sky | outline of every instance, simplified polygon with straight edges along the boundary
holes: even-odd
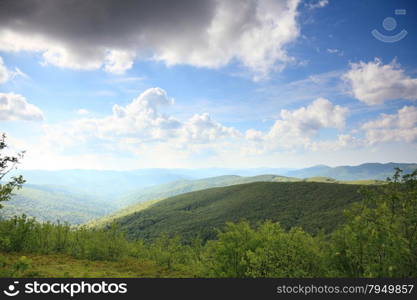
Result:
[[[20,169],[102,169],[123,170],[145,168],[256,168],[263,167],[299,168],[322,164],[331,166],[360,164],[367,162],[417,162],[417,2],[386,0],[259,0],[229,1],[225,0],[131,1],[103,1],[1,0],[0,5],[0,131],[7,134],[8,152],[26,151]]]

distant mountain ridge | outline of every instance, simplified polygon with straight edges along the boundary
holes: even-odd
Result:
[[[393,174],[395,167],[399,167],[407,173],[417,169],[417,164],[388,163],[388,164],[369,163],[356,166],[346,166],[332,167],[321,165],[303,169],[295,170],[267,168],[249,169],[223,169],[219,168],[203,169],[148,169],[127,171],[69,170],[54,171],[24,170],[15,170],[11,176],[22,174],[27,181],[22,190],[11,201],[7,202],[0,216],[7,217],[23,213],[43,221],[67,221],[73,224],[79,224],[111,214],[105,220],[125,215],[146,208],[150,203],[143,205],[148,201],[156,202],[162,199],[190,192],[212,188],[255,182],[291,182],[300,181],[333,183],[378,184],[375,179],[384,180]],[[201,178],[202,175],[224,174],[216,177]],[[239,174],[255,174],[255,176],[243,176]],[[229,172],[236,172],[231,176]],[[276,175],[278,171],[282,174]],[[99,223],[104,221],[99,219]]]
[[[387,177],[392,176],[395,168],[400,168],[406,173],[410,173],[417,168],[417,163],[390,163],[385,163],[387,164],[375,163],[367,163],[356,166],[343,166],[331,167],[323,165],[313,166],[313,167],[290,171],[285,174],[287,176],[291,176],[300,178],[304,178],[320,176],[333,178],[337,180],[364,180],[368,179],[381,180],[386,180]]]

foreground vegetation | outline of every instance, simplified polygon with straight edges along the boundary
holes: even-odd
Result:
[[[184,244],[180,236],[161,236],[150,241],[127,239],[122,231],[115,225],[108,229],[74,228],[64,224],[39,223],[25,217],[18,217],[0,222],[0,276],[43,276],[47,277],[80,276],[116,277],[121,276],[173,277],[417,277],[417,172],[400,177],[400,171],[397,172],[388,184],[372,189],[366,188],[362,189],[363,200],[355,204],[346,211],[346,223],[329,234],[320,233],[313,235],[296,226],[287,230],[277,223],[267,221],[252,227],[247,221],[229,223],[223,230],[219,231],[216,238],[203,243],[201,239],[195,238]]]

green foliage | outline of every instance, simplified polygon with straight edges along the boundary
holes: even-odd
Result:
[[[202,218],[212,211],[221,208],[231,220],[231,211],[242,210],[249,216],[248,221],[229,222],[213,231],[214,237],[205,242],[207,234],[193,238],[163,232],[151,239],[127,239],[122,227],[116,224],[99,229],[84,226],[72,227],[64,223],[39,223],[25,216],[0,221],[0,277],[67,276],[95,276],[100,277],[117,276],[178,277],[232,277],[237,278],[258,277],[417,277],[417,170],[401,177],[401,169],[397,171],[386,185],[362,188],[362,201],[352,204],[354,198],[344,198],[344,202],[337,202],[338,197],[346,196],[356,186],[321,183],[260,183],[210,190],[200,198],[181,197],[170,203],[161,202],[143,213],[158,207],[184,210],[191,222],[195,222],[193,211],[209,225],[210,218]],[[285,211],[283,220],[303,220],[305,210],[340,209],[342,203],[348,208],[345,213],[345,223],[331,233],[321,230],[311,233],[296,226],[297,222],[293,221],[284,226],[277,222],[253,218],[261,213]],[[332,215],[315,213],[307,216],[313,219]],[[39,261],[49,260],[48,267],[41,267]],[[251,192],[255,200],[251,202],[244,196]],[[320,197],[322,191],[330,193],[331,197]],[[226,199],[219,207],[215,195],[219,199]],[[73,271],[69,267],[72,263],[78,269]],[[300,204],[304,204],[304,211],[299,210]],[[119,268],[116,273],[108,268]],[[280,209],[274,210],[278,202]],[[200,212],[199,208],[210,208]],[[274,197],[281,199],[274,203]],[[263,188],[253,190],[253,186]],[[253,191],[265,191],[258,194]]]
[[[22,189],[14,193],[13,197],[6,203],[0,213],[3,218],[11,218],[16,215],[20,215],[25,214],[35,218],[40,221],[49,221],[54,222],[57,220],[64,222],[68,222],[72,224],[81,224],[93,219],[107,214],[115,208],[108,204],[88,196],[70,192],[62,188],[45,186],[25,185]]]
[[[17,153],[17,156],[13,156],[3,155],[2,153],[7,146],[5,140],[7,136],[3,133],[0,137],[0,181],[19,163],[19,160],[23,158],[24,152]],[[7,183],[3,184],[0,182],[0,202],[6,201],[10,200],[13,194],[11,193],[16,189],[20,189],[22,185],[25,181],[21,175],[17,177],[12,177]],[[0,203],[0,209],[2,208],[2,204]]]
[[[354,277],[417,277],[417,170],[401,177],[401,170],[397,169],[393,177],[388,179],[390,183],[376,190],[362,190],[365,197],[363,202],[359,203],[346,212],[348,222],[341,228],[335,232],[333,236],[331,260],[337,271],[336,275],[342,275]]]
[[[115,205],[123,206],[129,204],[131,204],[109,215],[93,220],[88,223],[89,226],[100,227],[111,223],[116,220],[144,210],[158,202],[171,197],[195,191],[203,190],[216,187],[224,187],[233,185],[257,182],[320,182],[365,185],[376,185],[385,184],[385,181],[373,180],[339,181],[332,178],[314,177],[303,179],[274,175],[262,175],[247,177],[232,175],[228,175],[194,180],[183,180],[141,189],[120,198],[115,201]]]
[[[320,248],[317,240],[299,228],[293,228],[287,232],[277,223],[267,222],[264,223],[256,229],[251,228],[247,222],[241,222],[236,224],[228,223],[224,232],[220,232],[218,240],[210,242],[208,246],[208,253],[210,259],[206,260],[206,268],[209,276],[218,277],[320,277],[324,275],[323,262],[324,257],[320,252]]]
[[[24,252],[44,254],[62,253],[66,253],[78,258],[84,258],[94,260],[115,260],[126,256],[128,252],[128,242],[123,234],[115,225],[106,230],[86,229],[85,227],[75,228],[71,227],[67,224],[63,224],[59,223],[55,224],[49,222],[43,223],[39,223],[34,220],[23,215],[23,216],[1,221],[0,224],[0,250],[7,252]]]
[[[199,235],[205,240],[214,239],[216,235],[216,228],[222,229],[226,222],[238,222],[244,219],[253,224],[268,220],[278,222],[286,229],[297,226],[313,234],[324,228],[327,233],[344,222],[343,210],[361,199],[361,195],[357,191],[360,185],[306,182],[254,182],[256,183],[243,184],[211,189],[180,195],[157,202],[147,208],[116,220],[131,238],[143,238],[147,240],[153,239],[165,233],[169,235],[180,234],[184,239],[189,240]]]

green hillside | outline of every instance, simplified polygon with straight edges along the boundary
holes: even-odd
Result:
[[[263,175],[248,177],[230,175],[228,176],[221,176],[197,180],[190,180],[178,181],[167,184],[158,185],[153,187],[142,189],[116,200],[114,204],[122,208],[117,211],[105,216],[93,220],[88,223],[89,226],[100,227],[110,223],[115,220],[143,210],[164,199],[189,192],[202,190],[215,187],[221,187],[254,182],[314,182],[337,183],[363,185],[377,185],[384,184],[387,182],[374,180],[340,181],[326,177],[314,177],[303,179],[273,175]],[[135,203],[127,206],[126,205],[130,203]]]
[[[282,182],[300,181],[300,179],[274,175],[262,175],[249,177],[245,177],[233,175],[229,175],[225,176],[220,176],[196,180],[186,180],[176,181],[171,183],[159,185],[138,190],[116,200],[113,204],[119,207],[120,210],[100,218],[92,220],[87,224],[90,226],[96,226],[100,227],[110,223],[115,219],[123,217],[147,208],[157,202],[170,197],[194,191],[202,190],[215,187],[221,187],[239,184],[264,181],[267,182],[271,181]]]
[[[328,232],[344,221],[342,211],[352,203],[361,199],[358,193],[359,185],[345,184],[334,184],[311,182],[257,182],[211,189],[183,194],[160,201],[147,208],[116,220],[130,237],[151,239],[163,233],[178,234],[188,238],[201,234],[204,239],[212,238],[215,234],[215,228],[222,228],[226,222],[231,221],[235,222],[244,219],[254,223],[265,220],[279,221],[286,229],[295,226],[301,226],[306,230],[315,234],[320,228]]]
[[[302,179],[273,175],[263,175],[248,177],[231,175],[229,176],[221,176],[196,180],[182,180],[141,189],[118,199],[108,199],[95,196],[78,191],[68,190],[67,186],[53,185],[34,185],[26,184],[22,190],[16,192],[11,201],[6,202],[4,208],[0,213],[0,217],[7,218],[17,215],[24,214],[34,217],[40,221],[54,221],[68,222],[72,224],[88,223],[94,226],[101,226],[114,220],[144,209],[161,200],[174,196],[190,192],[216,187],[220,187],[253,182],[291,182],[304,181],[335,183],[339,182],[331,178],[317,177]],[[377,184],[378,181],[355,181],[354,184]]]
[[[268,181],[280,181],[284,182],[293,181],[297,181],[300,179],[274,175],[262,175],[247,177],[232,175],[226,175],[224,176],[220,176],[194,180],[182,180],[140,189],[116,200],[115,204],[121,207],[125,207],[129,205],[156,199],[162,199],[181,194],[216,187],[220,187],[253,182]]]
[[[9,218],[17,215],[26,214],[27,216],[34,217],[40,221],[48,221],[55,222],[58,220],[62,222],[67,222],[73,224],[79,224],[84,223],[94,218],[103,216],[115,209],[108,203],[105,204],[89,196],[85,195],[72,193],[61,187],[53,186],[44,186],[28,185],[17,191],[10,201],[5,202],[3,209],[0,210],[0,217],[5,218]]]

